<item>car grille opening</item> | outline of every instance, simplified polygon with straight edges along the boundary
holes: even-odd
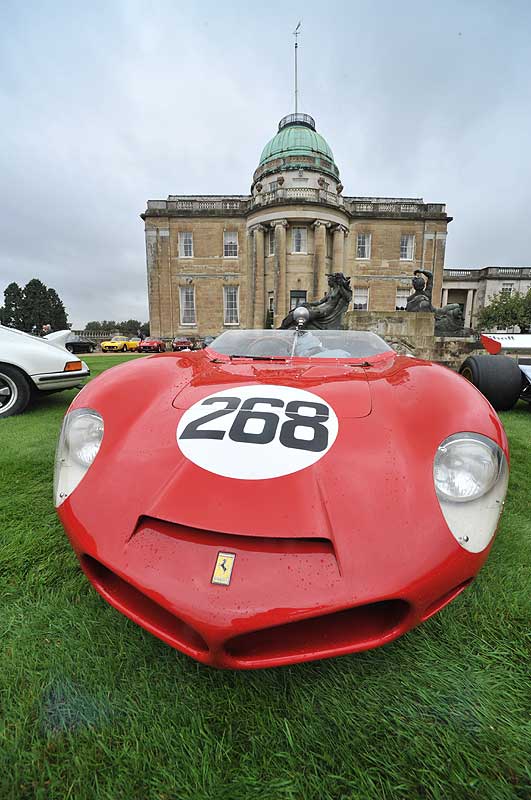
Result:
[[[197,631],[136,588],[93,557],[85,554],[81,556],[82,567],[97,591],[116,608],[155,635],[173,646],[177,647],[194,656],[198,656],[209,651],[208,645]]]
[[[381,644],[398,634],[409,613],[410,607],[406,600],[394,599],[364,605],[316,617],[310,618],[240,635],[227,642],[225,648],[229,655],[241,662],[258,662],[262,660],[288,659],[294,656],[311,653],[314,658],[362,649]]]

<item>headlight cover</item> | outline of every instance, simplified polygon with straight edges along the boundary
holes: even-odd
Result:
[[[89,408],[80,408],[68,413],[64,419],[56,451],[54,478],[54,498],[55,506],[59,507],[78,485],[95,459],[100,448],[104,432],[104,426],[103,419],[99,413]]]
[[[464,432],[454,434],[443,441],[437,450],[434,460],[433,471],[435,490],[444,516],[452,534],[464,549],[477,553],[485,549],[494,535],[503,506],[508,483],[508,467],[504,453],[495,442],[480,434]]]

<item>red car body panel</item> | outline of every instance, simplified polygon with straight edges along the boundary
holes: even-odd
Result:
[[[104,417],[105,432],[99,454],[79,485],[57,511],[85,572],[98,591],[116,608],[169,644],[203,662],[219,667],[252,668],[279,665],[368,649],[393,640],[443,607],[469,584],[487,557],[490,547],[476,554],[462,548],[448,529],[433,487],[433,459],[443,439],[459,431],[477,432],[495,440],[509,457],[503,425],[488,402],[467,380],[440,366],[388,352],[372,358],[370,362],[293,359],[282,362],[232,361],[207,349],[191,353],[161,355],[116,367],[93,380],[76,397],[71,408],[92,407]],[[185,410],[201,399],[230,387],[261,385],[304,388],[331,404],[339,420],[339,432],[329,451],[313,465],[294,473],[264,480],[238,480],[207,471],[186,458],[176,443],[176,428]],[[211,584],[213,569],[220,551],[236,555],[230,586]],[[127,473],[127,493],[111,491],[117,474]]]

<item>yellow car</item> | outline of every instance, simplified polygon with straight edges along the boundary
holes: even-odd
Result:
[[[138,351],[138,348],[141,342],[141,341],[140,337],[131,337],[127,342],[127,349],[130,351]]]
[[[110,340],[101,342],[101,348],[102,352],[127,352],[129,349],[128,344],[129,342],[128,337],[122,336],[113,336]]]

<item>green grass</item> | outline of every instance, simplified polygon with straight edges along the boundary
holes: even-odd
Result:
[[[0,800],[27,798],[87,800],[201,799],[320,800],[358,799],[527,800],[531,797],[530,653],[531,413],[524,405],[502,416],[511,442],[512,472],[506,509],[494,548],[477,581],[443,612],[396,642],[371,652],[282,669],[235,673],[211,670],[174,651],[109,607],[86,582],[56,517],[51,498],[54,449],[61,418],[74,392],[47,397],[26,414],[0,423]],[[128,357],[87,357],[94,374]]]

